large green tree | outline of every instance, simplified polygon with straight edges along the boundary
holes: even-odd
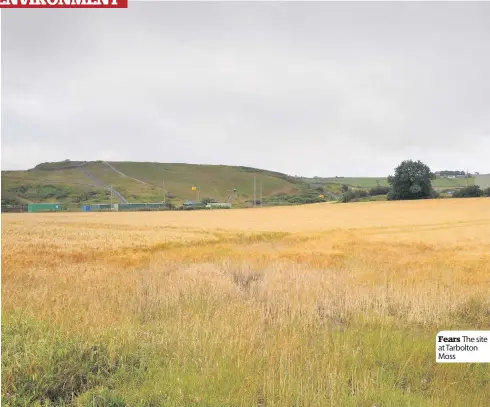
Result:
[[[393,200],[405,200],[429,198],[435,196],[431,181],[437,177],[432,173],[429,167],[420,161],[405,160],[395,170],[395,174],[388,177],[388,181],[391,186],[391,189],[388,195],[388,199]]]

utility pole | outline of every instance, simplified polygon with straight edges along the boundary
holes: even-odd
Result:
[[[163,189],[163,198],[164,196],[163,202],[166,203],[166,194],[165,185],[165,181],[162,181]]]
[[[260,207],[262,207],[262,178],[260,181]]]
[[[200,198],[200,186],[198,186],[197,189],[197,193],[198,199],[197,199],[199,202]]]
[[[253,207],[257,206],[256,205],[256,177],[254,174],[254,183],[253,200]]]
[[[111,205],[111,212],[113,209],[113,187],[111,184],[110,189],[111,193],[110,197]]]

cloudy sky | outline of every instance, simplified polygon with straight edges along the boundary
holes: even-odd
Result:
[[[490,173],[490,3],[313,2],[169,3],[131,3],[127,10],[2,10],[2,169],[26,169],[44,161],[75,160],[152,161],[244,165],[309,176],[387,176],[402,159],[422,159],[434,169],[460,169]]]

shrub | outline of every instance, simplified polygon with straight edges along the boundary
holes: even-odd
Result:
[[[490,187],[487,188],[482,191],[483,192],[483,196],[485,196],[490,197]]]
[[[368,196],[369,196],[368,192],[364,190],[349,190],[343,194],[341,198],[341,202],[345,203],[354,201],[358,201],[360,198],[364,198]]]
[[[456,191],[453,195],[453,197],[459,198],[470,197],[478,197],[483,196],[484,192],[484,191],[481,190],[479,186],[475,185],[471,186],[470,186],[462,188]]]
[[[3,193],[2,192],[1,205],[21,205],[22,203],[20,200],[15,197],[5,197]]]
[[[345,203],[353,201],[357,198],[358,198],[355,193],[356,192],[350,191],[344,192],[341,198],[341,202]]]
[[[209,203],[216,203],[216,200],[214,198],[210,197],[206,197],[202,199],[201,202],[205,205]]]
[[[369,190],[369,194],[370,196],[385,195],[390,191],[390,188],[387,186],[377,186],[375,187],[374,187]]]
[[[291,204],[295,205],[308,204],[314,203],[325,202],[326,198],[320,198],[319,195],[320,192],[315,189],[311,189],[311,190],[303,192],[297,195],[288,195],[283,193],[275,194],[272,198],[264,200],[268,205],[275,204]],[[253,203],[253,200],[247,202]],[[257,203],[261,203],[258,200]]]

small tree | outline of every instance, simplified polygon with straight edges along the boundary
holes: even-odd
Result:
[[[357,199],[358,199],[354,191],[346,191],[348,192],[344,192],[341,198],[340,202],[345,203],[353,201]]]
[[[345,193],[345,192],[349,191],[349,186],[345,184],[344,183],[341,187],[341,191]]]
[[[395,174],[388,177],[388,181],[391,186],[391,189],[388,195],[388,199],[393,200],[405,200],[430,198],[435,196],[431,181],[436,178],[435,174],[431,172],[430,168],[420,161],[405,160],[395,170]]]
[[[345,203],[353,201],[359,201],[360,198],[364,198],[370,195],[369,194],[368,192],[364,190],[352,190],[352,189],[342,194],[341,201],[341,202]]]

